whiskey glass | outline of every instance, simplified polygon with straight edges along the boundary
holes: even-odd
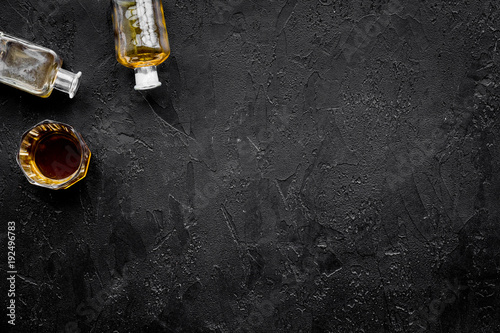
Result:
[[[31,184],[55,190],[66,189],[73,185],[85,177],[87,173],[91,155],[90,150],[80,134],[72,127],[66,124],[49,120],[44,120],[25,132],[22,137],[19,151],[17,155],[17,162],[26,177]]]

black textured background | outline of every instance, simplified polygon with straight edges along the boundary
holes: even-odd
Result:
[[[44,100],[2,85],[0,89],[0,192],[2,253],[6,253],[7,221],[17,222],[17,332],[500,332],[500,155],[499,136],[500,55],[499,6],[497,1],[385,0],[163,0],[172,55],[158,70],[164,86],[144,94],[134,91],[133,71],[116,63],[109,0],[3,0],[0,15],[0,30],[54,49],[63,58],[65,69],[83,72],[81,89],[73,100],[58,92]],[[68,190],[57,192],[31,186],[24,178],[14,160],[22,132],[45,118],[70,123],[84,136],[93,154],[87,178]],[[6,255],[2,256],[2,299],[6,299]],[[2,327],[6,325],[4,301]]]

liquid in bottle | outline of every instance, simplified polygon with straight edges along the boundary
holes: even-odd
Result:
[[[134,69],[136,82],[134,89],[139,90],[145,90],[155,88],[161,85],[158,76],[156,66],[165,61],[170,56],[170,49],[161,0],[139,0],[133,1],[113,0],[113,19],[115,39],[115,46],[116,56],[119,63],[127,67]]]

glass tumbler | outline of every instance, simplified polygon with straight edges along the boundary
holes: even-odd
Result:
[[[28,181],[35,185],[55,190],[66,189],[82,179],[86,176],[91,156],[91,152],[80,134],[69,125],[62,123],[49,120],[45,120],[24,133],[22,137],[19,151],[17,157],[17,161]]]

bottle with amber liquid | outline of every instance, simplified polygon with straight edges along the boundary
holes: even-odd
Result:
[[[49,49],[1,32],[0,33],[0,82],[43,98],[49,97],[54,89],[56,89],[69,94],[69,98],[73,98],[78,89],[81,72],[75,73],[62,69],[62,60],[55,52]]]
[[[136,90],[143,90],[152,89],[160,86],[161,82],[159,81],[156,66],[165,61],[170,56],[170,49],[167,32],[161,0],[137,0],[133,1],[117,0],[112,0],[113,6],[113,20],[115,39],[115,46],[116,56],[119,63],[135,70]]]
[[[17,161],[28,181],[33,184],[55,190],[68,188],[86,176],[91,154],[89,149],[81,135],[70,126],[66,124],[49,120],[45,120],[26,131],[22,138],[20,148],[17,157]]]

